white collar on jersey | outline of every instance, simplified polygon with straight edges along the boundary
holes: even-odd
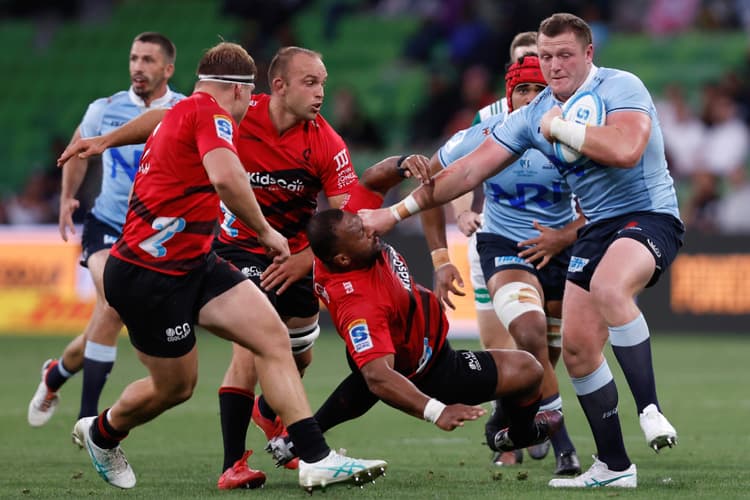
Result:
[[[580,92],[584,89],[588,87],[588,86],[594,78],[599,68],[592,63],[589,73],[584,81],[578,88],[574,93],[568,100]],[[562,105],[562,102],[560,101],[552,93],[552,97],[558,102],[558,104]]]
[[[167,105],[173,97],[173,93],[169,87],[167,87],[167,91],[163,96],[153,100],[150,104],[149,109],[163,108],[167,106]],[[129,98],[135,105],[141,108],[146,108],[145,103],[142,98],[137,95],[133,90],[132,85],[128,91]]]

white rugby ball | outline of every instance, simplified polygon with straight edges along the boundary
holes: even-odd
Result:
[[[603,101],[599,95],[590,91],[585,91],[574,95],[569,100],[565,102],[562,108],[562,119],[589,126],[604,126],[606,119],[606,110]],[[587,160],[582,154],[566,145],[555,141],[553,144],[555,154],[558,159],[567,164],[580,164]]]

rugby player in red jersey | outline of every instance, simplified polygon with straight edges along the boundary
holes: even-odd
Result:
[[[133,189],[123,234],[113,248],[105,268],[104,283],[107,302],[119,312],[141,361],[149,371],[149,376],[131,383],[113,406],[96,417],[81,418],[74,427],[73,438],[87,449],[97,471],[110,484],[123,488],[135,487],[136,478],[119,445],[129,431],[189,398],[198,379],[195,324],[253,351],[258,373],[269,399],[287,425],[289,434],[303,443],[299,471],[299,484],[307,489],[348,480],[360,481],[360,475],[376,476],[384,471],[385,461],[353,460],[329,449],[311,413],[297,369],[294,364],[285,327],[267,299],[237,268],[211,251],[220,200],[239,218],[256,232],[260,244],[278,264],[290,257],[287,240],[267,223],[258,205],[235,150],[235,124],[245,116],[254,84],[255,62],[239,44],[221,43],[206,52],[200,62],[195,93],[170,110],[147,141]],[[263,473],[247,469],[246,487],[259,487],[266,480]],[[357,464],[342,474],[342,463]]]

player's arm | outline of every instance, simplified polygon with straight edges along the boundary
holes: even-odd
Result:
[[[119,146],[144,143],[162,119],[167,110],[163,108],[157,108],[148,111],[132,119],[120,127],[100,136],[85,138],[78,138],[70,143],[63,152],[57,161],[58,166],[62,165],[74,156],[82,159],[102,153],[106,149]]]
[[[651,120],[649,115],[640,111],[620,111],[608,114],[605,126],[584,126],[561,119],[561,109],[555,106],[544,115],[541,122],[541,132],[550,142],[560,140],[594,161],[603,165],[622,168],[631,168],[635,166],[643,155],[648,143],[651,131]]]
[[[408,379],[393,369],[394,361],[394,356],[390,354],[370,361],[361,367],[361,371],[371,392],[388,404],[415,417],[428,420],[444,430],[452,430],[463,425],[465,420],[476,420],[486,412],[480,407],[460,404],[446,405],[424,394]]]
[[[88,166],[88,160],[76,157],[70,157],[62,166],[62,175],[59,216],[58,225],[61,236],[64,241],[68,241],[68,229],[71,234],[75,234],[75,227],[73,223],[72,216],[75,211],[81,205],[76,195],[84,179]],[[71,144],[81,138],[80,131],[80,127],[77,127],[72,137]]]
[[[470,153],[454,162],[435,176],[431,184],[422,184],[403,200],[388,208],[375,210],[363,210],[358,212],[367,229],[373,230],[379,234],[384,234],[394,227],[398,221],[427,209],[443,204],[473,189],[485,179],[499,172],[512,163],[516,157],[492,138],[487,138],[475,149]]]
[[[247,181],[246,173],[237,156],[232,150],[222,147],[212,150],[205,154],[202,161],[211,182],[220,198],[231,212],[241,221],[257,233],[259,242],[267,249],[276,262],[281,262],[287,259],[290,254],[287,240],[283,236],[273,229],[264,217],[255,197],[251,186]]]

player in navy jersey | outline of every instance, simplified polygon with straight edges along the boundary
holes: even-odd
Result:
[[[553,164],[537,150],[528,150],[513,164],[498,174],[484,181],[483,223],[470,229],[476,230],[475,241],[470,242],[480,262],[481,282],[486,285],[489,309],[501,322],[490,331],[485,328],[479,331],[484,348],[501,348],[509,331],[517,347],[533,354],[545,369],[541,410],[563,410],[554,368],[559,353],[562,298],[571,243],[575,240],[575,231],[585,223],[573,210],[571,189]],[[533,100],[546,86],[536,56],[526,55],[510,66],[505,75],[508,113],[520,109]],[[496,114],[477,125],[457,133],[442,146],[432,158],[432,170],[438,171],[475,149],[507,115]],[[551,438],[556,458],[555,474],[570,475],[580,473],[580,466],[573,444],[562,424],[560,428]],[[425,226],[425,235],[434,256],[445,245],[445,228]],[[487,443],[492,446],[491,436],[504,425],[501,405],[495,404],[490,418],[486,425]],[[436,272],[436,283],[448,283],[438,287],[440,297],[448,291],[455,276],[454,268],[440,265]],[[492,462],[498,465],[518,462],[522,457],[519,451],[509,455],[496,450]],[[549,443],[529,450],[532,457],[543,458],[548,450]]]
[[[270,402],[277,410],[300,450],[299,483],[304,489],[380,475],[387,465],[381,460],[355,460],[330,450],[311,414],[298,371],[292,357],[286,329],[266,297],[234,266],[210,249],[220,212],[219,200],[256,234],[259,242],[277,264],[289,258],[288,241],[266,221],[249,184],[235,148],[237,123],[246,115],[256,75],[254,61],[240,45],[223,42],[208,50],[198,65],[196,91],[169,111],[149,138],[136,177],[122,237],[112,249],[103,274],[106,298],[124,321],[132,343],[150,375],[129,385],[115,404],[97,417],[80,418],[73,430],[74,440],[86,447],[97,471],[109,483],[122,488],[134,488],[136,478],[119,445],[130,431],[190,397],[197,380],[195,324],[253,351],[258,373]],[[259,487],[265,480],[265,474],[245,468],[245,487]]]
[[[554,478],[549,482],[551,487],[637,487],[637,472],[625,449],[619,420],[617,388],[602,351],[608,339],[633,395],[647,444],[655,449],[674,445],[678,434],[662,413],[657,397],[648,326],[634,299],[643,289],[654,284],[673,261],[682,243],[684,227],[680,219],[673,181],[667,169],[660,126],[651,97],[642,82],[630,72],[594,66],[591,30],[583,20],[571,14],[557,13],[540,23],[538,47],[542,71],[549,86],[531,104],[511,115],[479,147],[436,176],[430,189],[420,188],[391,208],[361,213],[368,229],[384,233],[403,218],[456,197],[503,169],[529,148],[537,149],[555,163],[577,195],[583,214],[590,222],[579,231],[568,269],[563,305],[563,359],[595,439],[598,456],[588,471],[573,479]],[[563,119],[560,105],[580,91],[593,91],[601,98],[607,111],[605,126],[587,126]],[[552,143],[561,142],[586,158],[572,165],[556,157]]]
[[[96,300],[93,312],[84,332],[70,342],[59,359],[45,361],[42,370],[42,379],[28,407],[28,423],[34,427],[46,424],[52,416],[59,402],[59,390],[69,377],[83,369],[83,383],[79,418],[98,414],[99,397],[116,358],[116,342],[123,325],[119,317],[105,301],[102,283],[102,275],[109,249],[120,236],[125,219],[128,197],[143,149],[143,144],[107,149],[102,156],[102,180],[100,192],[91,211],[87,214],[83,225],[81,265],[88,268],[96,291]],[[95,101],[90,104],[72,140],[104,134],[150,109],[171,107],[185,96],[174,92],[168,86],[168,80],[173,75],[176,51],[172,42],[160,33],[146,32],[135,36],[130,52],[129,65],[131,84],[129,89]],[[88,167],[88,160],[74,157],[64,163],[59,222],[60,233],[65,242],[75,231],[72,216],[79,205],[76,195]]]

